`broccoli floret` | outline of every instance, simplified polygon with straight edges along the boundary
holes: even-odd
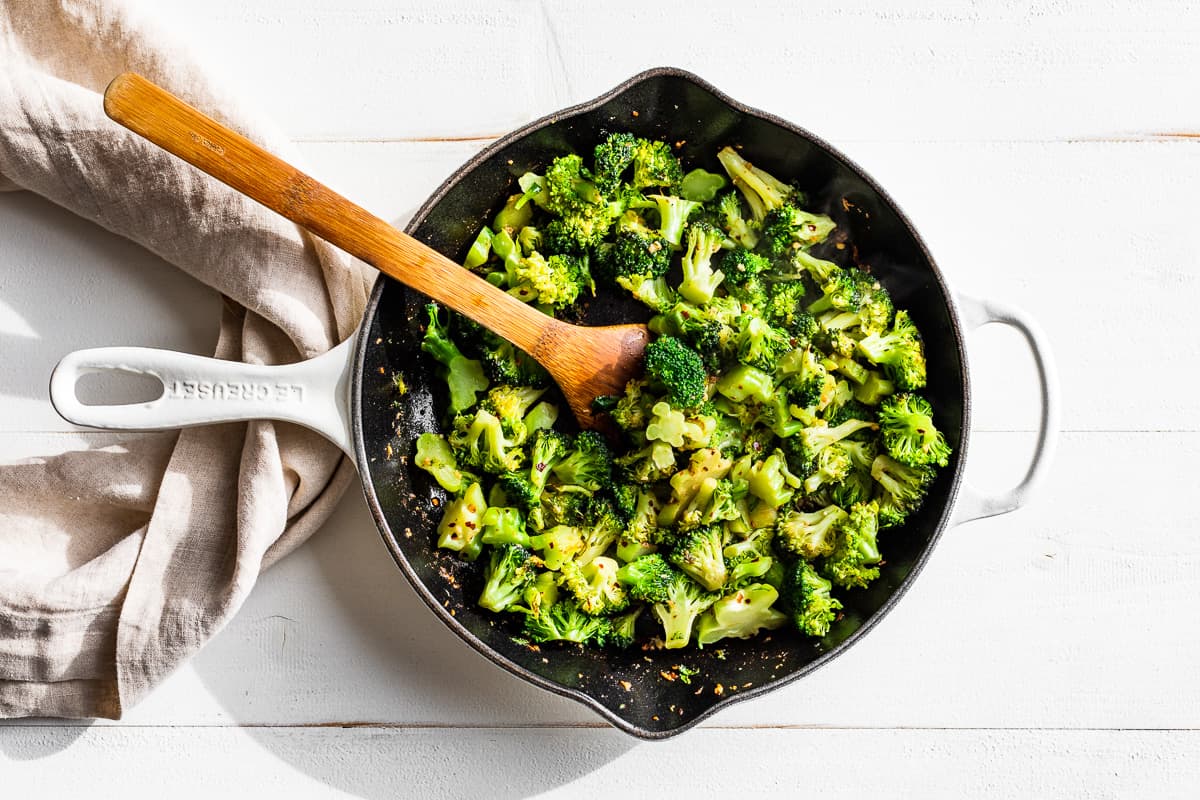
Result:
[[[759,224],[749,222],[744,218],[737,191],[730,191],[721,197],[717,205],[717,211],[721,218],[725,230],[729,236],[746,250],[752,250],[757,246],[759,238],[757,229]]]
[[[875,482],[871,475],[871,467],[877,453],[875,443],[854,441],[848,439],[838,442],[838,446],[850,456],[851,469],[844,479],[831,489],[831,499],[840,506],[847,508],[857,503],[868,501],[873,493]]]
[[[887,379],[877,371],[868,371],[866,378],[862,383],[854,386],[852,390],[855,400],[869,406],[879,405],[884,397],[894,393],[895,389],[893,382]]]
[[[762,226],[762,237],[771,253],[781,256],[794,248],[802,247],[807,248],[824,241],[836,226],[833,220],[825,215],[812,214],[802,210],[790,203],[786,203],[767,213]]]
[[[677,576],[676,570],[659,554],[652,552],[626,564],[618,569],[617,578],[627,589],[630,597],[636,600],[653,603],[663,603],[668,601],[668,594]]]
[[[611,195],[619,188],[622,176],[633,162],[638,144],[637,138],[628,132],[612,133],[594,149],[594,166],[593,173],[597,187],[604,194]]]
[[[729,322],[722,318],[724,314],[712,306],[702,307],[683,302],[677,302],[672,307],[660,310],[660,314],[650,320],[649,327],[653,333],[678,337],[695,350],[701,357],[705,368],[715,372],[720,366],[725,348],[733,341],[734,331]]]
[[[683,279],[678,289],[682,296],[693,303],[704,304],[711,300],[716,289],[725,276],[723,272],[712,268],[711,263],[713,256],[720,251],[722,237],[720,231],[706,222],[697,222],[690,225],[687,232],[687,247],[682,259]]]
[[[417,439],[414,463],[431,474],[446,491],[457,494],[463,491],[469,484],[477,482],[477,478],[459,469],[452,449],[444,437],[433,433],[423,433]]]
[[[477,604],[493,612],[501,612],[518,602],[523,596],[525,589],[532,583],[536,576],[536,562],[528,549],[517,545],[507,544],[494,547],[484,574],[485,584]]]
[[[526,615],[524,630],[527,636],[535,642],[566,641],[584,644],[589,643],[602,644],[608,633],[608,621],[603,618],[590,616],[582,612],[574,601],[568,600],[561,600],[548,607],[543,607],[539,613]]]
[[[662,313],[671,309],[678,301],[678,297],[674,289],[670,287],[665,277],[650,278],[640,275],[626,276],[622,275],[616,278],[617,284],[631,293],[638,300],[656,312]]]
[[[771,265],[768,259],[747,249],[739,247],[727,253],[721,261],[721,270],[726,275],[728,283],[734,286],[740,286],[746,283],[749,279],[758,277],[770,270]]]
[[[725,286],[728,297],[736,299],[741,306],[743,314],[758,317],[763,314],[763,310],[769,300],[765,282],[760,277],[747,278],[741,285],[729,285]]]
[[[786,615],[772,607],[780,595],[774,587],[764,584],[752,584],[716,600],[699,619],[696,626],[698,647],[702,647],[725,638],[748,638],[763,630],[772,630],[783,626],[788,620]]]
[[[518,184],[522,192],[522,196],[518,203],[523,208],[530,200],[539,208],[546,209],[549,202],[549,196],[546,190],[546,182],[545,177],[533,172],[526,172],[518,178]]]
[[[857,310],[842,310],[834,309],[822,314],[819,323],[823,330],[837,330],[858,329],[860,337],[884,332],[891,324],[894,307],[889,295],[879,282],[865,273],[858,273],[859,277],[858,289],[859,293]]]
[[[896,385],[905,390],[916,390],[924,387],[926,382],[926,364],[921,337],[905,310],[900,310],[895,313],[892,329],[888,333],[868,335],[859,341],[857,347],[859,352],[873,363],[883,365]]]
[[[482,548],[481,532],[483,523],[482,518],[487,509],[481,486],[477,483],[472,483],[461,496],[448,503],[438,527],[438,547],[458,552],[464,560],[473,561],[479,554]]]
[[[802,481],[789,471],[785,456],[781,450],[776,449],[765,459],[754,463],[746,477],[750,493],[771,507],[777,508],[788,502],[792,497],[795,489],[800,487]]]
[[[564,434],[551,430],[539,430],[534,436],[530,450],[530,482],[539,497],[550,475],[551,469],[573,448],[570,438]]]
[[[633,159],[634,167],[632,183],[635,188],[642,189],[652,187],[676,187],[681,183],[683,176],[682,168],[678,159],[671,151],[669,146],[666,142],[643,139],[639,139],[636,144]]]
[[[585,524],[588,516],[587,508],[590,498],[587,493],[575,491],[561,491],[548,489],[540,495],[540,514],[545,526],[565,525],[576,526]]]
[[[475,404],[477,394],[487,389],[488,380],[479,361],[466,358],[451,338],[446,327],[440,322],[437,304],[429,303],[426,307],[429,320],[420,348],[434,357],[443,367],[443,376],[449,389],[451,412],[458,414]]]
[[[879,421],[882,442],[889,455],[906,465],[917,466],[936,464],[943,467],[947,465],[951,450],[944,437],[934,424],[932,417],[932,408],[926,400],[918,395],[906,393],[885,398],[880,406]]]
[[[715,525],[692,529],[679,539],[669,555],[670,561],[710,591],[717,590],[725,584],[727,572],[723,556],[723,537],[721,529]]]
[[[849,399],[839,402],[833,402],[823,411],[823,417],[829,426],[836,426],[848,420],[855,419],[873,423],[878,422],[877,411],[857,401],[850,395]],[[846,391],[850,390],[847,384]]]
[[[835,585],[845,588],[863,588],[878,577],[881,558],[876,539],[878,531],[878,505],[874,502],[857,504],[850,509],[848,516],[839,527],[835,549],[823,562],[823,572]]]
[[[591,280],[586,255],[552,255],[547,258],[536,252],[520,260],[509,276],[510,293],[525,302],[544,304],[557,309],[566,308],[574,304],[582,292],[590,286]]]
[[[624,392],[610,412],[610,416],[616,424],[626,431],[640,431],[644,429],[653,407],[658,400],[646,391],[646,380],[633,379],[627,383]]]
[[[662,336],[649,344],[645,351],[645,367],[648,377],[666,387],[674,404],[681,408],[694,408],[704,401],[707,377],[701,357],[678,339],[670,336]]]
[[[654,605],[653,609],[664,628],[664,644],[667,649],[676,649],[685,647],[690,640],[695,619],[717,600],[718,595],[704,590],[701,586],[683,573],[675,572],[671,583],[666,592],[666,599]]]
[[[463,266],[473,270],[485,264],[490,256],[492,246],[493,232],[485,225],[480,231],[469,250],[463,262]]]
[[[705,448],[692,453],[687,470],[675,474],[670,480],[672,491],[671,501],[659,512],[658,525],[664,527],[675,525],[680,519],[681,513],[690,508],[707,508],[707,504],[716,488],[715,483],[711,483],[706,486],[706,481],[718,481],[728,474],[732,466],[732,461],[715,449]],[[696,497],[702,492],[706,493],[700,498]]]
[[[659,226],[660,235],[670,243],[673,248],[678,249],[681,245],[685,226],[689,217],[701,207],[700,203],[669,195],[649,195],[647,199],[652,199],[658,208],[660,221]]]
[[[660,509],[657,499],[651,491],[638,488],[636,506],[624,530],[619,534],[616,547],[617,558],[625,562],[631,562],[657,550],[657,516]]]
[[[670,242],[655,231],[644,231],[625,229],[618,231],[613,240],[612,247],[605,253],[604,264],[607,274],[614,280],[624,276],[632,283],[635,279],[646,279],[662,277],[670,268],[672,251]]]
[[[716,420],[712,417],[701,415],[689,416],[662,400],[652,408],[652,415],[645,429],[646,440],[666,442],[676,449],[695,449],[708,446],[712,434],[716,427]]]
[[[771,323],[787,331],[798,340],[798,346],[804,346],[812,339],[817,330],[817,324],[813,317],[803,310],[802,301],[807,291],[803,282],[798,280],[781,280],[767,283],[768,298],[763,310],[764,314]]]
[[[780,358],[792,349],[791,338],[786,332],[769,324],[760,317],[751,313],[742,316],[737,338],[737,357],[741,363],[757,368],[767,373],[773,373]]]
[[[793,623],[800,632],[808,636],[819,637],[825,636],[842,607],[842,603],[830,595],[832,585],[830,581],[820,576],[809,562],[799,559],[788,573],[785,584],[784,595],[790,608]]]
[[[841,311],[856,311],[860,308],[863,296],[862,286],[851,270],[840,270],[825,283],[820,286],[823,295],[807,306],[807,313],[816,315],[834,309]]]
[[[531,547],[540,553],[543,561],[548,568],[556,571],[575,558],[585,548],[584,534],[578,527],[567,525],[557,525],[529,538]]]
[[[517,240],[523,255],[527,256],[536,251],[541,250],[543,243],[543,235],[539,229],[531,225],[526,225],[520,229]]]
[[[576,435],[572,448],[550,468],[560,491],[576,491],[591,494],[611,484],[612,455],[602,435],[595,431],[587,430]]]
[[[495,474],[516,470],[523,464],[524,454],[514,441],[507,436],[500,420],[486,409],[480,408],[473,415],[461,415],[456,418],[449,440],[460,462],[479,469]]]
[[[647,443],[645,447],[635,450],[615,459],[615,463],[622,469],[622,473],[628,480],[641,484],[653,483],[667,478],[674,474],[677,468],[674,450],[665,442],[652,441]]]
[[[504,230],[511,236],[517,236],[520,231],[531,223],[533,215],[533,207],[527,203],[521,202],[524,194],[514,194],[507,198],[505,204],[494,219],[493,226],[496,231]]]
[[[477,340],[477,350],[486,375],[493,381],[500,384],[541,388],[549,385],[550,378],[545,369],[529,355],[511,343],[488,331],[483,331]]]
[[[784,552],[806,559],[812,559],[832,553],[837,543],[837,532],[840,524],[847,519],[847,513],[841,508],[835,505],[830,505],[817,511],[811,512],[801,512],[789,509],[778,516],[776,521],[774,542],[775,546]]]
[[[724,373],[716,384],[716,390],[726,398],[739,403],[749,399],[762,403],[768,403],[774,390],[774,383],[770,374],[751,366],[740,365]]]
[[[851,469],[851,461],[848,453],[837,443],[820,450],[816,456],[814,470],[804,478],[804,487],[806,494],[814,494],[824,487],[841,481],[848,475]]]
[[[802,409],[822,409],[832,400],[836,382],[829,373],[816,350],[810,346],[803,349],[792,350],[779,360],[778,370],[786,376],[784,386],[790,403]]]
[[[620,648],[629,648],[635,640],[636,622],[643,608],[639,607],[631,611],[608,620],[607,631],[604,641],[605,645]]]
[[[557,215],[567,215],[575,211],[598,205],[606,205],[605,200],[595,185],[588,177],[581,157],[577,154],[568,154],[554,158],[546,172],[545,181],[548,198],[547,210]]]
[[[527,412],[546,390],[506,385],[493,387],[481,403],[480,408],[488,411],[499,419],[505,435],[512,444],[523,444],[528,435],[524,420]]]
[[[628,606],[628,599],[625,590],[617,579],[618,563],[613,559],[603,556],[597,556],[581,566],[575,561],[565,563],[561,570],[561,584],[572,594],[580,611],[593,616],[620,612]]]
[[[530,541],[519,509],[512,507],[503,507],[490,504],[481,519],[482,525],[481,540],[483,544],[498,545],[510,544],[530,548]]]
[[[780,207],[794,193],[793,189],[775,178],[765,171],[754,166],[730,147],[725,147],[716,155],[734,184],[742,193],[751,210],[753,219],[761,225],[768,212]]]
[[[804,429],[798,436],[784,441],[788,448],[787,453],[793,467],[803,474],[808,474],[816,468],[816,458],[822,449],[842,440],[860,430],[867,429],[874,430],[878,428],[878,424],[856,419],[850,419],[836,426],[820,425]]]
[[[801,248],[792,251],[789,257],[792,267],[797,270],[796,277],[805,274],[809,276],[816,285],[824,293],[828,289],[833,289],[846,277],[843,269],[833,262],[817,258]]]
[[[724,176],[709,172],[701,168],[696,168],[684,175],[680,183],[680,194],[686,199],[704,203],[712,201],[720,190],[726,186],[728,182]]]
[[[504,494],[506,501],[516,507],[523,513],[528,524],[540,531],[544,526],[544,518],[541,507],[542,487],[533,485],[528,474],[523,472],[508,472],[497,476],[497,485]]]
[[[584,512],[585,521],[581,528],[584,546],[574,560],[580,564],[585,564],[607,552],[617,540],[623,529],[624,525],[611,502],[606,498],[594,497],[586,504]]]
[[[522,595],[520,605],[514,604],[509,606],[508,611],[522,612],[528,615],[537,616],[550,609],[559,599],[558,574],[551,571],[537,572],[534,578],[526,587]]]
[[[872,476],[882,489],[884,494],[879,503],[881,517],[886,518],[886,528],[900,523],[921,504],[936,474],[936,469],[931,466],[908,466],[885,454],[879,454],[873,461],[871,471]]]

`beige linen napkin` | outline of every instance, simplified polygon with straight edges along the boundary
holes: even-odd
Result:
[[[118,717],[236,614],[261,571],[305,539],[320,525],[353,477],[353,468],[336,447],[304,428],[266,422],[197,428],[178,433],[132,436],[119,445],[0,466],[0,716]],[[27,189],[142,245],[226,296],[216,356],[258,363],[288,363],[324,352],[351,333],[363,310],[371,276],[365,267],[111,122],[102,113],[101,91],[121,71],[136,70],[288,159],[296,158],[286,139],[206,78],[182,46],[121,0],[0,0],[0,189]]]

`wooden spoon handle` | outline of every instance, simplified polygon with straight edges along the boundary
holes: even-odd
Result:
[[[204,114],[140,75],[126,72],[113,80],[104,93],[104,109],[110,118],[216,178],[399,281],[484,325],[528,352],[536,352],[542,335],[563,324],[523,303],[343,197],[296,168]]]

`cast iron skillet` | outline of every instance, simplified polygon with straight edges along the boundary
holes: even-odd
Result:
[[[908,525],[880,536],[886,559],[879,580],[866,590],[844,593],[845,613],[823,640],[814,641],[785,630],[747,641],[729,640],[702,651],[593,650],[570,644],[526,645],[514,621],[476,608],[482,564],[466,564],[435,548],[435,529],[446,495],[407,458],[419,433],[438,430],[445,391],[419,346],[425,298],[384,277],[377,282],[358,335],[316,360],[282,367],[260,367],[140,348],[106,348],[73,353],[60,362],[52,379],[51,398],[61,415],[77,424],[124,429],[159,429],[239,419],[274,418],[298,422],[325,434],[356,458],[368,504],[392,556],[430,609],[479,653],[524,679],[587,705],[621,729],[643,739],[662,739],[678,734],[726,705],[790,683],[836,657],[878,623],[914,580],[943,530],[950,525],[1019,508],[1049,466],[1057,425],[1057,389],[1049,350],[1035,322],[1012,308],[953,295],[913,227],[886,194],[861,169],[812,134],[779,118],[741,105],[690,73],[664,67],[639,74],[601,97],[538,120],[496,141],[460,168],[420,207],[406,230],[450,257],[461,259],[480,227],[489,222],[524,171],[543,168],[554,156],[573,151],[587,154],[606,131],[623,130],[676,143],[684,162],[721,172],[714,153],[724,144],[736,145],[755,163],[808,189],[810,205],[832,216],[852,246],[831,253],[836,260],[853,259],[874,271],[901,307],[908,309],[925,337],[929,369],[928,396],[955,454]],[[1035,457],[1022,484],[1001,496],[986,497],[961,484],[971,412],[963,329],[989,322],[1013,325],[1025,335],[1040,369],[1043,418]],[[164,382],[164,396],[149,403],[115,406],[83,406],[74,395],[79,373],[107,369],[153,375]],[[597,325],[646,318],[637,303],[592,302],[579,321]],[[664,679],[679,663],[699,672],[687,683]],[[410,391],[399,397],[393,379],[401,374]]]

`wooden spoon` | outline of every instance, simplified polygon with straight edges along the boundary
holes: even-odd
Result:
[[[346,199],[299,170],[207,116],[138,74],[126,73],[115,78],[105,91],[104,107],[108,117],[393,278],[481,324],[526,351],[550,372],[582,426],[595,429],[600,421],[592,415],[591,405],[596,396],[621,394],[627,381],[639,374],[649,331],[644,325],[622,325],[586,328],[558,321],[525,304]]]

